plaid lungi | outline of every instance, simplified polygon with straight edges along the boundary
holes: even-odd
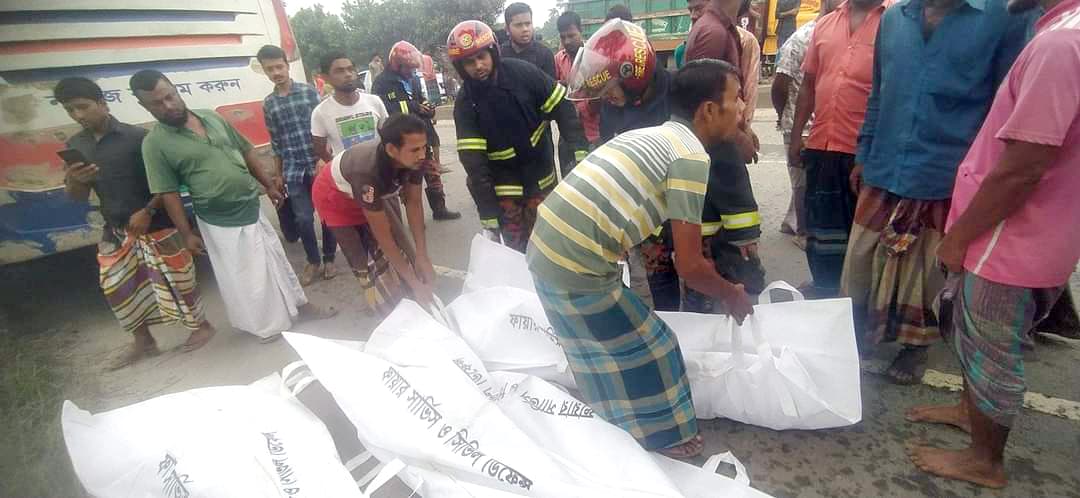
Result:
[[[397,272],[392,268],[388,259],[378,244],[368,224],[331,228],[339,245],[360,285],[364,297],[370,309],[381,317],[387,316],[406,295],[406,291]]]
[[[1034,289],[1010,286],[993,282],[969,273],[959,275],[951,275],[940,298],[941,314],[950,318],[942,322],[944,335],[956,353],[975,407],[999,425],[1010,427],[1021,409],[1026,388],[1022,348],[1024,338],[1038,322],[1045,318],[1065,287]]]
[[[848,246],[841,283],[841,295],[852,298],[856,329],[870,344],[896,341],[904,345],[921,346],[936,342],[940,337],[937,317],[933,310],[934,301],[944,285],[945,273],[938,267],[936,251],[943,237],[950,200],[920,200],[905,198],[875,187],[865,186],[860,193]]]
[[[609,291],[585,294],[568,292],[545,284],[537,279],[535,283],[542,304],[564,350],[578,387],[593,410],[606,420],[626,430],[647,450],[663,449],[688,441],[698,433],[695,412],[683,358],[676,337],[669,327],[644,305],[635,293],[620,285]]]
[[[98,246],[99,283],[112,310],[124,329],[131,332],[145,326],[176,322],[191,330],[197,330],[205,320],[200,297],[197,290],[195,268],[191,254],[185,249],[178,231],[172,227],[133,238],[122,231],[114,231],[115,238],[123,240],[118,246],[105,242]]]

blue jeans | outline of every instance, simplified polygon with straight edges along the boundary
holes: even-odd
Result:
[[[291,182],[287,185],[289,198],[296,223],[296,229],[302,242],[305,251],[307,262],[314,265],[333,262],[337,245],[333,234],[326,225],[322,223],[322,237],[323,245],[322,257],[320,261],[319,247],[314,227],[315,217],[315,212],[311,195],[314,178],[310,177],[303,182]]]

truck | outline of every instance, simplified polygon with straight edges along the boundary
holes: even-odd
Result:
[[[566,10],[577,12],[582,18],[583,35],[587,37],[593,33],[603,24],[606,14],[611,7],[618,4],[627,6],[633,15],[634,22],[645,30],[658,57],[658,67],[674,68],[673,50],[685,40],[692,26],[685,0],[568,0]],[[743,27],[754,34],[762,45],[763,76],[769,76],[778,50],[776,35],[776,12],[777,0],[751,0],[752,15],[739,20]],[[797,20],[799,26],[816,18],[821,0],[802,0]]]
[[[161,70],[176,86],[190,109],[214,109],[258,148],[269,166],[269,137],[264,124],[262,101],[273,89],[254,56],[260,47],[268,43],[283,47],[291,63],[291,75],[297,82],[305,79],[297,43],[291,31],[282,0],[6,0],[0,4],[0,266],[98,244],[104,222],[94,198],[90,203],[70,201],[63,189],[64,163],[57,155],[67,139],[81,130],[52,96],[53,87],[63,77],[80,76],[93,80],[102,88],[111,113],[121,121],[150,128],[156,121],[141,107],[128,87],[129,76],[142,69]]]

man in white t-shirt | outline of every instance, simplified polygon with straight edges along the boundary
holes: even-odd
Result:
[[[321,61],[320,69],[328,83],[333,86],[334,91],[330,98],[325,99],[312,111],[311,122],[312,140],[315,154],[328,165],[334,157],[350,147],[371,140],[378,140],[377,125],[389,116],[380,97],[361,92],[358,88],[359,81],[356,69],[351,60],[342,53],[331,53]]]

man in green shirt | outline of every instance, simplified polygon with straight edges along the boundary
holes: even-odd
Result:
[[[212,111],[188,109],[173,83],[161,73],[153,70],[142,70],[133,75],[130,82],[131,89],[139,101],[159,122],[141,144],[150,192],[160,195],[169,216],[181,234],[188,250],[196,254],[208,252],[231,325],[270,341],[292,326],[293,318],[318,319],[333,316],[337,311],[321,309],[308,302],[270,222],[260,211],[259,184],[263,185],[275,207],[284,200],[285,193],[282,179],[269,177],[260,165],[252,145],[221,117]],[[200,234],[196,235],[189,223],[178,193],[181,185],[187,186],[192,198]]]
[[[610,422],[627,430],[643,447],[677,458],[694,457],[703,450],[682,355],[673,332],[632,292],[621,284],[618,260],[664,222],[671,220],[678,273],[690,287],[723,302],[739,322],[753,310],[743,287],[724,280],[703,256],[701,227],[709,167],[708,147],[733,137],[741,111],[736,99],[740,86],[735,66],[717,60],[705,59],[686,64],[675,76],[671,91],[672,119],[662,125],[625,132],[594,151],[563,180],[540,206],[526,255],[542,305],[561,342],[577,384],[593,410]]]

